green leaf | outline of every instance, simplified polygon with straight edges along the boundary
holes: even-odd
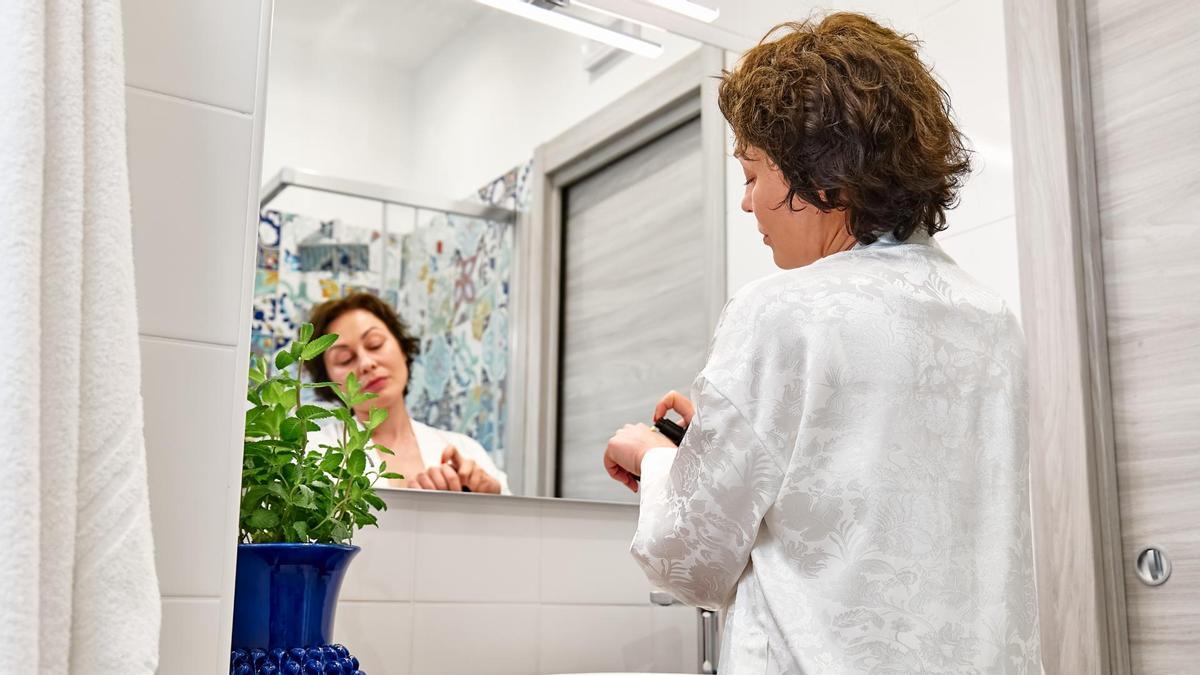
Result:
[[[260,486],[252,486],[247,489],[241,500],[241,508],[243,512],[252,510],[257,507],[263,496],[268,493],[267,488]]]
[[[330,473],[337,469],[341,465],[344,458],[344,454],[337,452],[329,452],[319,465],[319,469],[326,473]]]
[[[311,509],[315,508],[314,493],[312,489],[305,485],[302,484],[298,486],[298,499],[295,501],[295,505],[301,508],[307,509]]]
[[[263,456],[271,454],[273,450],[272,445],[259,441],[246,441],[244,444],[244,455],[257,456]]]
[[[363,495],[363,499],[369,504],[375,508],[381,510],[386,510],[386,503],[374,493],[368,493]]]
[[[311,340],[314,330],[313,324],[307,322],[301,325],[299,336],[299,341],[306,343]]]
[[[274,363],[277,369],[282,370],[286,368],[296,361],[289,350],[281,350],[276,354]]]
[[[262,392],[262,399],[264,403],[273,406],[278,406],[289,407],[290,402],[287,397],[283,383],[278,380],[270,380],[266,382]]]
[[[283,441],[290,443],[298,443],[304,440],[306,434],[303,421],[297,418],[289,418],[284,420],[280,427],[280,435]]]
[[[350,396],[353,396],[357,394],[361,391],[361,384],[354,372],[349,372],[346,382],[343,388],[346,394]]]
[[[278,517],[275,513],[261,508],[254,511],[247,520],[248,525],[256,529],[269,529],[278,525],[279,521]]]
[[[379,477],[386,479],[395,479],[397,480],[404,479],[404,476],[398,473],[391,472],[380,473]]]
[[[366,426],[368,430],[372,431],[388,418],[388,410],[384,408],[372,408],[369,415],[369,419]]]
[[[300,359],[307,362],[320,355],[336,342],[338,338],[338,334],[331,333],[322,336],[304,346]]]
[[[373,448],[378,452],[390,456],[394,456],[395,454],[391,449],[385,446],[378,444],[373,444]]]
[[[365,469],[366,465],[366,454],[360,448],[352,452],[347,463],[347,469],[352,475],[361,476]]]
[[[308,540],[307,525],[306,521],[297,521],[292,524],[292,528],[296,533],[299,540],[305,542]]]
[[[255,384],[261,384],[266,378],[265,369],[260,366],[262,366],[261,359],[257,356],[253,356],[250,363],[249,376],[250,380]]]
[[[320,419],[332,417],[334,413],[330,410],[324,407],[315,405],[306,405],[301,405],[297,412],[298,416],[307,419]]]

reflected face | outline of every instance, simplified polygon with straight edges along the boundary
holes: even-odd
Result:
[[[344,386],[350,372],[354,373],[365,390],[377,394],[378,398],[371,400],[365,407],[391,408],[397,402],[403,403],[404,392],[409,376],[406,357],[397,340],[379,318],[367,310],[353,309],[342,314],[329,324],[328,331],[339,335],[338,341],[322,355],[330,379]]]
[[[825,212],[797,197],[793,198],[793,210],[786,204],[789,186],[781,171],[758,148],[749,147],[744,156],[738,156],[746,181],[741,206],[743,211],[754,214],[764,243],[771,248],[775,264],[782,269],[793,269],[807,265],[832,253],[853,247],[854,241],[846,230],[846,213],[842,209]]]

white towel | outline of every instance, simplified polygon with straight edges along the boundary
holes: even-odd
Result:
[[[7,479],[0,496],[0,673],[153,673],[157,664],[160,609],[151,535],[140,392],[140,376],[125,141],[123,65],[120,7],[118,0],[6,0],[0,4],[0,292],[0,323],[8,366],[0,378],[0,463]]]

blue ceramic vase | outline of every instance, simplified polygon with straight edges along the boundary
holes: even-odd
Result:
[[[358,662],[343,646],[331,644],[332,630],[338,596],[345,572],[352,558],[360,551],[360,547],[330,544],[269,543],[265,544],[239,544],[238,549],[230,673],[236,675],[361,675]]]

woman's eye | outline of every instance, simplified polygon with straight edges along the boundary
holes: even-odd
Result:
[[[368,349],[373,350],[380,348],[384,343],[381,341],[376,341],[368,344],[366,346]]]
[[[747,178],[744,184],[744,185],[748,186],[756,180],[752,177],[749,178]]]

